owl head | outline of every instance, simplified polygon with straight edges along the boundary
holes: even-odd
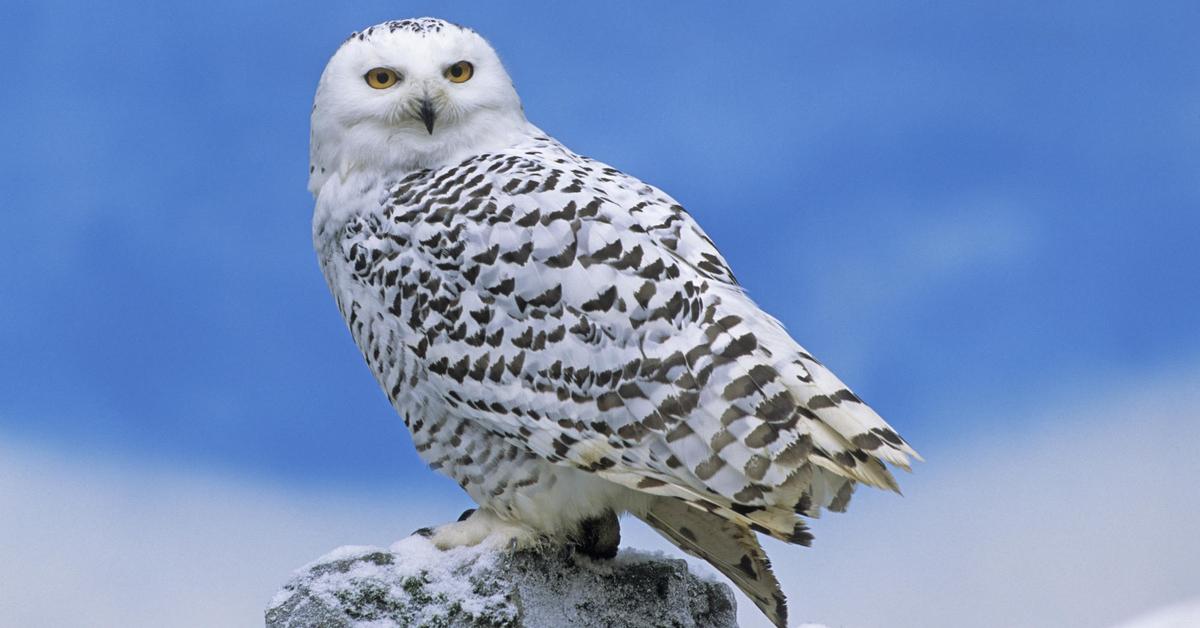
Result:
[[[309,190],[315,195],[329,178],[337,173],[344,177],[358,169],[381,169],[394,173],[440,166],[474,154],[511,145],[527,126],[519,98],[509,77],[493,48],[475,31],[435,18],[419,18],[382,23],[351,35],[329,61],[319,81],[312,113]]]

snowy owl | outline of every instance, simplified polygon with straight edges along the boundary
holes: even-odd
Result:
[[[516,549],[549,540],[570,544],[593,556],[613,556],[619,541],[618,515],[630,512],[689,554],[703,558],[733,581],[777,626],[786,625],[785,600],[756,534],[806,546],[812,540],[803,518],[845,509],[856,482],[896,490],[888,464],[904,468],[918,455],[896,432],[745,294],[710,238],[670,195],[610,166],[576,154],[527,121],[511,80],[491,46],[477,32],[437,19],[390,21],[354,34],[338,49],[321,75],[312,112],[309,189],[315,198],[313,238],[322,271],[358,347],[397,412],[403,416],[421,459],[458,482],[480,507],[452,523],[422,531],[440,548],[488,542]]]

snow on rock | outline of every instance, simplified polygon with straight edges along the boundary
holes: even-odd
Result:
[[[266,612],[267,628],[330,627],[425,627],[450,628],[487,627],[535,628],[568,626],[645,628],[667,626],[686,628],[723,628],[736,626],[735,600],[728,585],[689,573],[685,561],[647,553],[624,550],[612,561],[597,561],[560,549],[511,553],[480,547],[438,551],[427,539],[414,535],[386,549],[370,547],[342,547],[302,568],[272,600]]]

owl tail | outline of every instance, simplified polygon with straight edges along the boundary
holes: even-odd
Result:
[[[673,498],[656,498],[647,511],[635,514],[660,534],[687,553],[705,560],[730,579],[778,628],[787,628],[787,611],[785,597],[755,534],[748,527],[689,505],[681,500]]]

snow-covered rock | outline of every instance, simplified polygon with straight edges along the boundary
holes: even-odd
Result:
[[[736,626],[735,600],[728,585],[689,573],[685,561],[660,555],[624,550],[613,560],[598,561],[563,550],[510,553],[477,547],[438,551],[427,539],[414,535],[388,548],[342,547],[301,569],[272,600],[265,615],[268,628],[369,626],[376,628],[399,626],[451,628],[484,627],[538,628],[568,626],[591,627],[641,627],[720,628]]]

